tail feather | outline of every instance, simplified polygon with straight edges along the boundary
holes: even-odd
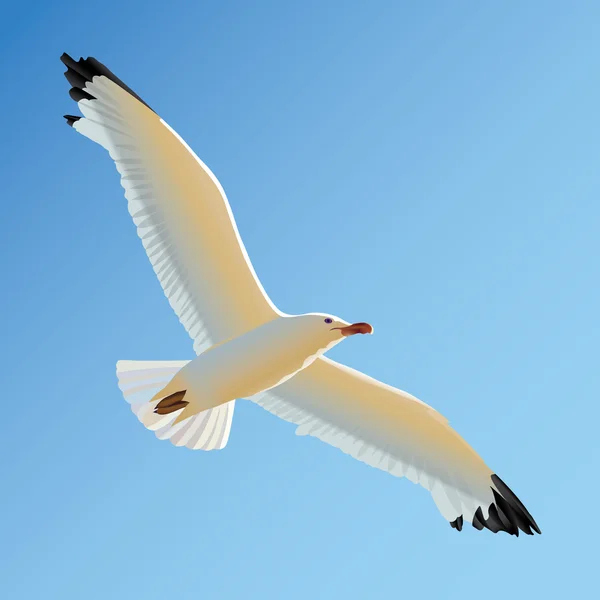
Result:
[[[189,402],[183,400],[186,390],[169,395],[165,398],[154,398],[189,361],[118,361],[117,366],[118,383],[125,399],[140,422],[148,429],[154,431],[157,438],[162,440],[169,439],[172,444],[196,450],[210,450],[223,448],[228,442],[234,410],[235,400],[180,420],[176,421]]]

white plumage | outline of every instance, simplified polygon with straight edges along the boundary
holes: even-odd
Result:
[[[318,313],[295,316],[280,312],[267,296],[254,271],[241,240],[224,191],[214,175],[190,148],[139,96],[94,58],[75,60],[63,54],[72,95],[84,117],[66,116],[68,123],[80,133],[104,147],[115,162],[136,229],[168,301],[193,340],[197,357],[190,361],[118,361],[117,370],[119,386],[138,419],[159,438],[192,449],[210,450],[223,448],[228,442],[236,399],[246,398],[296,426],[296,434],[313,436],[371,466],[408,479],[429,490],[441,514],[459,531],[466,520],[476,527],[511,533],[541,531],[520,501],[436,410],[414,397],[324,357],[325,352],[350,335],[373,332],[367,323],[351,324],[337,317]]]

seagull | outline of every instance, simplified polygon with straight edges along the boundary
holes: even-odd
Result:
[[[160,439],[194,450],[221,450],[228,443],[236,399],[246,399],[296,426],[296,434],[313,436],[364,463],[417,484],[429,491],[441,515],[459,532],[466,521],[479,530],[502,531],[512,535],[542,533],[534,519],[516,495],[434,408],[405,392],[328,358],[324,353],[351,336],[373,333],[373,327],[365,322],[352,323],[325,313],[291,315],[281,312],[267,296],[248,257],[223,188],[215,176],[184,141],[145,101],[94,57],[75,60],[65,53],[61,57],[72,96],[82,116],[64,115],[69,126],[106,149],[115,163],[136,230],[170,305],[193,341],[195,359],[178,361],[117,361],[117,383],[139,421]]]

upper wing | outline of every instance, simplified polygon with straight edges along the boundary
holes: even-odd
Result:
[[[459,531],[465,519],[479,529],[486,527],[495,532],[502,530],[518,536],[519,529],[532,535],[531,528],[541,533],[534,520],[511,490],[490,470],[479,456],[449,425],[446,419],[431,407],[410,395],[323,356],[282,385],[249,398],[274,414],[297,425],[296,434],[314,436],[361,461],[399,477],[403,476],[429,490],[440,512]]]
[[[75,60],[65,54],[60,58],[68,68],[65,75],[73,87],[70,92],[85,118],[66,116],[67,122],[79,132],[106,148],[119,171],[130,211],[140,237],[169,302],[195,343],[193,348],[198,353],[215,343],[243,333],[276,317],[279,313],[265,293],[253,269],[241,240],[225,194],[217,179],[179,136],[125,84],[94,58]]]

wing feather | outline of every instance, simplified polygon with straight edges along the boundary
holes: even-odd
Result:
[[[107,149],[119,172],[130,212],[149,259],[171,306],[194,341],[194,348],[197,354],[214,344],[241,334],[281,315],[267,296],[255,273],[241,239],[226,196],[218,180],[182,139],[136,94],[93,57],[76,61],[64,54],[62,58],[68,69],[65,75],[74,87],[71,93],[84,118],[67,116],[67,122],[80,133]]]

